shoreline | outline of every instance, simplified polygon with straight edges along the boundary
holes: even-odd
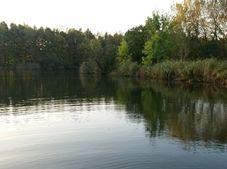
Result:
[[[125,64],[120,65],[117,69],[110,73],[84,73],[79,71],[79,69],[71,68],[58,67],[42,68],[40,65],[31,63],[25,64],[21,64],[8,67],[9,66],[0,66],[0,72],[9,71],[18,72],[25,71],[54,72],[69,71],[76,72],[80,74],[90,75],[95,76],[102,76],[125,77],[132,77],[137,78],[142,81],[145,80],[151,80],[164,83],[171,84],[206,84],[215,86],[223,88],[227,88],[227,60],[205,59],[204,60],[190,61],[165,61],[155,64],[151,66],[146,66],[137,65],[132,62]]]
[[[184,61],[171,61],[169,60],[154,64],[155,65],[147,66],[136,65],[133,62],[123,63],[121,67],[117,71],[113,72],[113,75],[134,76],[138,77],[142,79],[145,78],[152,79],[158,81],[164,81],[169,83],[174,82],[184,83],[188,84],[199,83],[205,83],[210,84],[227,87],[227,60],[205,59],[204,60]]]

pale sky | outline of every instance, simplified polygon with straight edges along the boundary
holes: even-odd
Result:
[[[25,24],[32,26],[57,28],[65,30],[67,28],[74,28],[78,29],[80,28],[84,29],[89,28],[93,32],[107,32],[111,33],[118,32],[124,32],[131,27],[139,25],[144,23],[147,17],[147,16],[151,16],[152,12],[157,10],[162,12],[166,12],[170,11],[171,5],[175,2],[180,2],[183,0],[0,0],[0,21],[4,21],[8,23]]]

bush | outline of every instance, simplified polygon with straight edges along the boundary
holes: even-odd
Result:
[[[119,65],[119,66],[116,73],[120,75],[127,76],[135,76],[137,73],[139,69],[139,68],[138,64],[129,60],[127,60],[125,61]]]
[[[156,64],[152,66],[144,67],[140,68],[139,73],[140,77],[141,76],[149,77],[155,79],[168,80],[168,81],[172,80],[176,80],[192,82],[206,82],[221,83],[227,85],[227,61],[219,61],[215,59],[204,59],[206,60],[188,61],[167,61],[159,63]]]
[[[83,62],[81,65],[79,70],[81,74],[95,74],[96,73],[96,69],[95,71],[96,66],[93,62],[89,61],[87,62]]]

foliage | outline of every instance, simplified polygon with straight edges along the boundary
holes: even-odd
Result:
[[[184,59],[191,58],[195,59],[196,58],[202,58],[213,57],[215,56],[221,58],[226,58],[227,54],[226,46],[227,42],[227,24],[226,26],[227,20],[227,5],[225,1],[221,0],[184,0],[183,3],[176,4],[175,9],[175,14],[173,17],[173,21],[175,28],[175,33],[180,32],[182,36],[183,34],[184,40],[176,41],[176,44],[186,43],[188,49],[179,48],[178,52],[184,50]]]
[[[149,65],[152,63],[160,62],[161,60],[169,58],[172,54],[173,44],[171,31],[171,26],[168,17],[154,13],[152,18],[148,18],[146,22],[145,28],[147,32],[148,32],[150,37],[146,43],[143,52],[147,56],[143,58],[143,64],[145,65]]]
[[[103,73],[107,73],[113,70],[116,66],[116,60],[117,50],[123,36],[117,34],[113,35],[108,34],[96,36],[89,29],[82,33],[82,30],[69,29],[67,32],[60,31],[55,29],[45,28],[32,28],[26,25],[19,25],[11,24],[9,27],[4,21],[0,25],[0,66],[7,67],[17,67],[17,65],[37,64],[43,69],[57,69],[61,68],[68,69],[78,69],[84,62],[88,63],[95,62],[97,69]]]
[[[118,58],[121,64],[122,63],[123,63],[130,59],[129,51],[127,42],[123,39],[118,49]]]
[[[158,63],[153,66],[145,67],[141,68],[140,72],[140,76],[141,75],[156,79],[172,81],[173,80],[183,81],[194,82],[210,82],[219,84],[221,83],[225,85],[227,85],[227,62],[225,61],[219,61],[215,59],[204,59],[206,60],[188,61],[166,61],[159,63]]]
[[[126,32],[125,37],[126,42],[122,43],[119,49],[120,56],[127,56],[130,61],[140,64],[140,68],[139,72],[140,76],[148,76],[154,78],[171,80],[172,79],[176,80],[177,79],[193,81],[221,81],[222,83],[226,83],[226,71],[224,67],[226,67],[227,45],[227,12],[227,5],[225,1],[221,0],[185,0],[181,3],[177,3],[173,9],[172,15],[163,15],[156,12],[152,16],[147,18],[145,25],[133,28]],[[121,51],[126,51],[127,55]],[[213,65],[214,69],[209,67]],[[223,63],[219,60],[223,60]]]
[[[117,72],[122,75],[135,75],[139,68],[139,74],[145,76],[162,79],[175,79],[195,81],[226,81],[227,38],[227,3],[223,0],[183,0],[183,3],[177,3],[173,8],[172,15],[165,15],[155,12],[152,16],[147,18],[145,24],[129,29],[124,35],[118,34],[111,35],[106,33],[102,35],[98,34],[93,34],[88,28],[86,31],[70,29],[66,32],[54,29],[46,28],[33,28],[26,25],[20,25],[12,24],[8,25],[4,22],[0,22],[0,67],[7,67],[11,68],[18,67],[23,67],[23,65],[36,65],[26,67],[34,67],[44,69],[76,69],[83,73],[102,74],[108,74],[112,72]]]
[[[130,60],[126,60],[122,63],[121,63],[115,72],[113,72],[114,74],[126,76],[135,76],[139,69],[139,65],[137,63],[133,62]]]
[[[142,62],[142,58],[145,56],[143,52],[142,52],[144,48],[145,43],[147,39],[147,35],[146,31],[145,31],[143,26],[137,26],[139,27],[135,27],[129,30],[125,33],[125,39],[127,43],[129,52],[130,57],[131,55],[131,60],[139,64]]]

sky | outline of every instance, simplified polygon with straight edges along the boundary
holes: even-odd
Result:
[[[81,28],[84,30],[88,27],[92,32],[96,32],[105,33],[103,32],[116,33],[114,32],[122,33],[131,28],[138,25],[143,24],[148,16],[151,16],[153,11],[159,11],[165,13],[170,11],[171,5],[177,2],[181,2],[181,0],[0,0],[0,21],[5,21],[6,23],[27,24],[31,26],[57,28],[62,30],[66,30],[68,28],[74,28],[78,29]]]

